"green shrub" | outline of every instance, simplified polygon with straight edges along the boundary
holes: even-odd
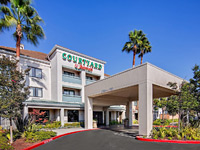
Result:
[[[154,125],[167,125],[165,126],[171,125],[169,124],[176,121],[177,120],[173,121],[172,119],[167,119],[161,120],[163,119],[158,119],[154,121],[153,124]]]
[[[14,149],[10,144],[8,139],[6,137],[0,136],[0,149],[5,150],[10,150]]]
[[[118,122],[117,120],[112,120],[111,122],[110,120],[110,125],[117,125],[122,124],[122,122]]]
[[[3,149],[7,150],[11,150],[14,149],[10,144],[8,138],[6,138],[6,134],[8,134],[4,132],[6,131],[2,130],[1,126],[0,128],[0,149],[5,150]]]
[[[26,138],[26,142],[33,142],[42,141],[47,139],[51,139],[49,138],[56,136],[56,133],[52,131],[41,131],[43,130],[34,132],[25,131],[23,136]]]
[[[168,137],[168,140],[172,140],[172,137]]]
[[[138,124],[138,120],[133,120],[133,124]]]
[[[55,121],[51,123],[47,123],[44,127],[44,128],[53,129],[61,127],[61,121]]]
[[[71,128],[80,127],[81,125],[81,123],[79,122],[73,122],[71,123],[66,123],[65,122],[64,127]]]

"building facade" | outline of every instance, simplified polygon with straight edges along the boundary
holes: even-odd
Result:
[[[84,93],[85,85],[91,84],[99,80],[106,78],[108,75],[104,74],[104,69],[106,62],[80,53],[57,45],[55,45],[48,55],[40,52],[32,51],[21,49],[20,62],[20,68],[23,70],[30,68],[29,75],[26,76],[26,83],[30,88],[30,94],[29,99],[24,102],[24,116],[35,109],[45,112],[44,119],[52,121],[61,121],[62,126],[63,124],[69,122],[84,122],[84,106],[85,100]],[[109,106],[109,116],[110,121],[114,120],[121,121],[124,117],[125,106]],[[106,117],[105,112],[103,107],[97,107],[92,108],[94,109],[93,115],[93,119],[97,120],[99,125],[104,125]],[[17,55],[15,48],[0,46],[0,53],[9,57]]]

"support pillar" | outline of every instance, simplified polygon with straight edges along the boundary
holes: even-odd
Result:
[[[84,87],[86,84],[86,75],[85,71],[81,71],[81,75],[82,87],[81,93],[82,99],[83,104],[85,101],[85,95],[84,97],[85,91],[85,87]]]
[[[116,122],[117,118],[116,115],[117,117],[116,112],[117,111],[114,111],[113,114],[113,118]]]
[[[61,108],[60,110],[60,114],[61,126],[64,127],[64,108]]]
[[[139,85],[139,111],[140,109],[139,118],[139,134],[141,135],[145,135],[149,136],[152,129],[153,119],[152,109],[153,95],[153,87],[152,83],[148,82],[140,84]]]
[[[28,114],[28,107],[25,103],[24,107],[24,111],[23,118],[25,118]]]
[[[88,98],[87,96],[85,103],[85,112],[84,110],[85,114],[85,128],[88,129],[92,129],[93,127],[93,99],[92,98]]]
[[[133,111],[132,107],[133,109],[132,105],[132,101],[127,102],[130,104],[128,104],[129,106],[129,126],[132,126],[133,124],[133,119],[132,121],[133,115]]]
[[[109,111],[107,107],[106,112],[106,126],[109,126]]]

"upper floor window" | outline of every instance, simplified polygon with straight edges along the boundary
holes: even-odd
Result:
[[[31,67],[30,66],[29,76],[33,77],[42,78],[42,70],[37,68]]]
[[[75,91],[73,90],[68,90],[64,89],[63,94],[65,95],[69,95],[74,96],[75,95]]]
[[[43,96],[43,92],[42,88],[32,87],[30,89],[30,96],[35,97],[42,97]]]
[[[75,73],[70,72],[66,71],[64,71],[64,74],[67,75],[71,76],[75,76]]]
[[[87,76],[86,75],[86,79],[89,80],[93,80],[93,77]]]

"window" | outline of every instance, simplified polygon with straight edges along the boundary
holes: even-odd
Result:
[[[33,77],[42,78],[42,70],[37,68],[31,67],[30,66],[29,76]]]
[[[68,122],[77,122],[79,121],[78,117],[79,119],[79,115],[78,110],[68,110]]]
[[[75,73],[70,72],[66,71],[64,71],[64,74],[67,75],[71,76],[75,76]]]
[[[73,90],[68,90],[64,89],[63,94],[65,95],[69,95],[74,96],[75,95],[75,91]]]
[[[43,95],[42,88],[31,87],[30,90],[30,96],[35,97],[42,97]]]
[[[89,76],[86,76],[86,79],[89,80],[93,80],[93,78]]]

